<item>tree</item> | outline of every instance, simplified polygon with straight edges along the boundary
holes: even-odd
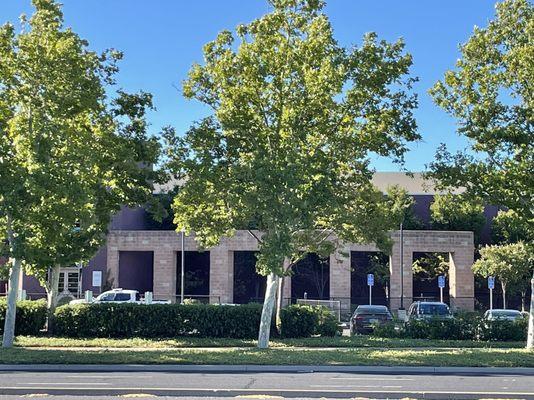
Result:
[[[428,253],[423,257],[419,258],[413,262],[412,267],[413,273],[415,278],[423,280],[426,279],[434,279],[441,275],[446,276],[448,275],[449,266],[449,262],[446,258],[444,254],[440,253]]]
[[[474,263],[473,268],[474,272],[484,277],[493,276],[497,277],[500,281],[503,294],[503,308],[506,308],[506,294],[508,290],[516,290],[522,293],[523,299],[528,286],[528,278],[532,275],[534,266],[533,246],[520,242],[515,244],[485,246],[480,250],[481,258]]]
[[[475,243],[478,243],[481,232],[486,222],[486,219],[483,212],[484,208],[483,203],[471,200],[467,200],[460,195],[447,194],[445,195],[435,195],[434,200],[430,206],[431,216],[431,224],[432,228],[440,230],[461,231],[473,231]]]
[[[458,120],[458,133],[469,138],[470,148],[452,155],[443,144],[436,156],[436,161],[430,165],[430,176],[437,179],[440,187],[465,187],[467,195],[490,204],[497,204],[514,211],[530,232],[534,232],[534,173],[533,109],[532,70],[532,38],[534,34],[534,6],[527,0],[506,0],[496,5],[496,18],[485,28],[476,27],[472,36],[460,49],[461,57],[456,64],[456,70],[446,72],[444,81],[440,81],[429,91],[437,104]],[[534,309],[530,310],[529,347],[534,348]],[[534,305],[534,291],[530,302]]]
[[[155,178],[153,172],[142,163],[155,163],[159,149],[158,141],[146,137],[143,117],[145,106],[150,105],[151,96],[147,94],[129,94],[119,91],[113,101],[107,97],[121,54],[112,50],[99,54],[87,50],[87,43],[69,29],[64,29],[60,6],[52,0],[34,0],[35,13],[27,22],[24,16],[22,33],[16,35],[13,25],[7,24],[0,28],[0,144],[0,225],[8,245],[7,254],[11,262],[8,299],[3,342],[5,348],[13,344],[17,292],[22,263],[31,272],[42,277],[50,267],[53,271],[48,287],[50,292],[57,291],[58,269],[60,265],[70,265],[73,259],[89,257],[96,249],[112,212],[117,211],[122,204],[141,204],[151,193],[151,179]]]
[[[390,205],[390,210],[396,222],[396,226],[400,226],[401,222],[403,225],[403,229],[410,230],[420,230],[424,229],[424,224],[421,220],[415,213],[414,209],[415,205],[414,197],[409,194],[407,190],[397,185],[388,186],[386,194],[387,199],[386,200]]]
[[[237,27],[237,35],[225,30],[204,47],[204,64],[193,66],[184,85],[184,95],[206,104],[214,113],[195,124],[183,138],[167,137],[174,145],[169,156],[173,170],[178,178],[187,178],[174,201],[175,221],[179,230],[194,231],[198,241],[205,247],[215,245],[220,239],[255,221],[258,231],[249,230],[259,243],[258,270],[268,278],[260,329],[258,347],[268,347],[270,324],[279,278],[287,273],[284,265],[292,265],[308,252],[326,256],[334,250],[337,241],[374,242],[385,248],[391,244],[388,229],[394,229],[383,195],[371,185],[372,172],[368,157],[372,153],[391,157],[401,163],[408,142],[419,138],[412,113],[417,101],[410,91],[413,80],[407,76],[412,60],[404,51],[404,43],[379,41],[374,33],[366,35],[362,45],[349,50],[340,47],[334,38],[328,18],[321,13],[324,3],[319,0],[270,0],[272,12],[250,23]]]
[[[516,243],[520,241],[532,242],[534,239],[533,232],[529,231],[529,227],[521,217],[513,210],[500,210],[492,222],[492,239],[495,243],[504,244]]]

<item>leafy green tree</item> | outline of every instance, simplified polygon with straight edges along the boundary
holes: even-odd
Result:
[[[440,230],[463,231],[473,231],[475,243],[478,243],[481,232],[486,222],[484,214],[484,207],[482,203],[471,200],[466,200],[462,195],[445,194],[447,195],[435,195],[434,200],[430,207],[431,215],[431,222],[432,228]]]
[[[419,138],[412,112],[417,100],[409,93],[413,80],[407,76],[412,60],[404,51],[404,43],[379,41],[374,33],[366,35],[361,46],[345,50],[335,41],[329,20],[321,11],[325,3],[319,0],[271,0],[272,12],[250,23],[237,27],[237,36],[226,30],[204,47],[204,64],[193,66],[184,85],[184,96],[201,101],[213,110],[213,114],[195,124],[183,138],[172,137],[171,168],[179,177],[187,179],[174,201],[175,221],[179,230],[194,231],[199,242],[208,248],[224,237],[254,221],[259,231],[249,231],[259,242],[257,269],[268,277],[258,347],[267,347],[271,320],[279,278],[287,273],[284,265],[291,265],[308,252],[326,256],[333,251],[337,241],[374,242],[385,249],[391,244],[387,230],[394,228],[384,197],[371,183],[372,171],[369,165],[369,155],[375,153],[402,161],[407,142]]]
[[[403,225],[403,229],[410,230],[421,230],[425,228],[424,224],[418,216],[416,215],[414,210],[415,202],[414,198],[409,194],[407,190],[397,185],[394,185],[387,188],[387,194],[386,192],[387,201],[390,205],[390,210],[396,222],[396,226],[400,226],[401,222]]]
[[[510,291],[517,291],[522,293],[523,299],[528,287],[528,277],[532,275],[534,266],[534,255],[532,245],[520,242],[512,244],[485,246],[480,251],[481,258],[474,263],[473,270],[475,273],[484,277],[493,276],[497,277],[501,285],[503,296],[503,307],[506,308],[506,294]]]
[[[532,39],[534,35],[534,5],[527,0],[507,0],[496,4],[496,17],[484,28],[476,27],[472,37],[460,47],[461,55],[456,64],[456,70],[445,73],[445,79],[437,83],[430,92],[437,104],[457,119],[459,133],[469,139],[470,146],[462,152],[451,154],[443,144],[437,154],[435,162],[430,165],[430,176],[437,178],[440,187],[465,187],[467,195],[490,204],[502,205],[516,212],[518,217],[527,225],[530,232],[534,232],[534,163],[533,116],[534,92],[532,88]],[[528,348],[534,348],[534,308],[530,312]],[[534,289],[531,302],[534,307]],[[534,275],[531,282],[534,287]]]
[[[534,232],[530,231],[528,224],[513,210],[508,210],[506,211],[500,210],[492,222],[492,238],[495,243],[504,244],[516,243],[520,241],[532,242],[534,239]]]
[[[52,0],[34,0],[35,12],[28,22],[24,16],[22,32],[15,35],[15,28],[9,23],[0,28],[0,182],[0,224],[3,238],[8,242],[7,254],[11,263],[7,311],[4,330],[3,347],[10,347],[13,342],[17,292],[22,264],[32,273],[42,277],[49,268],[53,270],[49,291],[57,291],[58,269],[60,265],[71,265],[73,259],[87,258],[98,248],[112,212],[118,211],[122,205],[141,204],[151,193],[151,182],[155,174],[143,164],[156,162],[159,146],[156,140],[146,138],[143,109],[152,101],[149,94],[129,94],[119,91],[113,100],[107,97],[121,54],[113,51],[97,54],[87,49],[87,43],[71,30],[63,28],[63,16],[59,5]]]
[[[423,257],[421,257],[414,261],[412,265],[412,269],[414,276],[414,278],[423,280],[426,279],[433,279],[441,275],[448,276],[449,266],[449,261],[443,253],[428,253]]]

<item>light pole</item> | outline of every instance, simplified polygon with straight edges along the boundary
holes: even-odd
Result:
[[[400,309],[404,311],[404,292],[403,288],[404,278],[403,274],[404,270],[403,253],[403,222],[401,222],[400,225],[400,287],[401,291],[400,304]]]
[[[185,275],[185,230],[182,229],[181,234],[181,289],[180,293],[181,293],[180,303],[183,304],[184,302],[184,297]]]

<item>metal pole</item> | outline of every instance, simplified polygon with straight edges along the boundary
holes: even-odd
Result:
[[[372,285],[369,285],[369,305],[372,305]]]
[[[404,309],[404,290],[403,285],[404,277],[403,275],[404,269],[403,254],[403,222],[401,222],[400,227],[400,286],[401,290],[400,305],[400,309]]]
[[[184,297],[185,275],[185,232],[183,229],[181,232],[181,292],[181,296],[180,300],[182,305],[184,302]]]
[[[443,303],[443,289],[444,288],[440,287],[440,302]]]
[[[494,309],[493,308],[493,289],[490,288],[490,310]]]

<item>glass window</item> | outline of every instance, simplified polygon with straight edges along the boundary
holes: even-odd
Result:
[[[449,310],[447,306],[446,305],[432,304],[420,304],[420,314],[425,315],[445,315],[449,314]]]
[[[117,293],[115,296],[114,301],[128,301],[131,299],[131,295],[128,293]]]
[[[78,292],[79,282],[79,276],[78,272],[68,272],[67,274],[66,272],[67,278],[67,290],[71,293],[76,293]]]
[[[98,296],[97,300],[100,301],[104,302],[109,301],[113,301],[115,296],[115,293],[108,293]]]

